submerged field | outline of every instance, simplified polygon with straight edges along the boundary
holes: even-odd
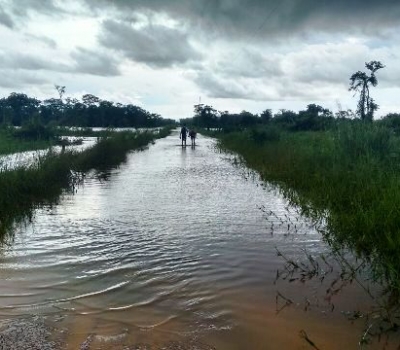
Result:
[[[263,187],[263,181],[247,167],[233,165],[235,157],[217,149],[215,139],[199,135],[195,147],[181,147],[178,129],[169,135],[140,152],[129,152],[126,161],[116,168],[103,172],[89,171],[75,193],[65,192],[56,203],[38,208],[30,222],[16,226],[14,238],[3,250],[1,288],[0,305],[1,331],[10,345],[16,334],[24,345],[31,341],[30,333],[42,335],[47,329],[52,338],[40,339],[45,345],[54,339],[64,349],[198,349],[238,350],[247,349],[311,349],[310,342],[320,349],[355,349],[365,331],[363,316],[376,304],[356,282],[338,293],[342,281],[334,282],[343,273],[338,269],[305,283],[292,275],[285,280],[285,256],[302,267],[312,261],[326,267],[318,256],[329,254],[329,247],[311,223],[276,190]],[[374,338],[371,349],[381,348],[384,342]],[[303,252],[309,252],[310,260]]]
[[[262,348],[273,339],[272,348],[292,348],[309,343],[327,349],[362,343],[381,344],[383,337],[397,332],[398,286],[397,269],[399,265],[396,238],[395,215],[397,196],[396,186],[398,137],[385,128],[358,123],[345,123],[327,131],[291,132],[274,126],[229,133],[218,133],[219,147],[234,154],[216,151],[215,140],[201,135],[195,147],[181,147],[178,131],[147,149],[155,138],[167,135],[170,129],[164,129],[159,133],[116,133],[100,139],[94,147],[81,152],[50,153],[33,166],[0,173],[0,207],[3,238],[11,237],[10,252],[5,254],[4,267],[12,278],[2,283],[5,293],[0,310],[11,320],[29,308],[35,311],[39,305],[45,320],[72,340],[62,340],[74,348],[90,342],[99,346],[103,339],[108,339],[104,349],[114,348],[114,344],[136,344],[141,339],[149,344],[197,344],[198,340],[221,349]],[[262,178],[249,178],[250,170],[243,163],[258,171]],[[372,266],[377,283],[370,283],[368,268]],[[353,250],[359,259],[339,255]],[[15,225],[16,221],[27,219],[26,225]],[[146,148],[146,152],[132,152],[128,150]]]

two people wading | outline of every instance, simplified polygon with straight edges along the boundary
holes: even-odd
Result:
[[[193,129],[189,131],[188,130],[186,126],[187,125],[183,125],[180,132],[180,136],[182,147],[187,145],[186,144],[187,134],[191,139],[191,145],[194,146],[195,146],[195,141],[197,133]]]

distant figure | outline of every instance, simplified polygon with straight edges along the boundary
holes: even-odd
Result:
[[[180,137],[182,144],[182,148],[184,144],[186,147],[186,140],[188,131],[185,125],[183,125],[181,129],[180,136]]]
[[[196,131],[192,129],[192,130],[189,131],[189,136],[191,139],[191,145],[194,146],[195,146],[195,142],[196,136],[197,135]]]

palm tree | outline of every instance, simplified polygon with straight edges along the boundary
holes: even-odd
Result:
[[[353,74],[350,78],[350,86],[349,91],[360,91],[360,97],[357,109],[357,113],[362,120],[367,120],[372,121],[374,112],[378,109],[378,106],[373,100],[370,96],[369,87],[371,85],[375,87],[378,83],[375,73],[378,70],[385,67],[380,61],[371,61],[365,64],[366,68],[371,72],[370,75],[364,72],[359,71]]]

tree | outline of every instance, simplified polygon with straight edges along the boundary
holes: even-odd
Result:
[[[11,112],[12,117],[11,121],[14,125],[18,125],[20,126],[24,123],[29,121],[35,112],[37,112],[37,109],[41,102],[35,98],[29,98],[26,94],[13,92],[4,100],[4,107],[9,108]]]
[[[194,106],[195,118],[197,118],[199,122],[199,125],[204,127],[208,129],[218,127],[218,111],[211,106],[202,104],[198,104]]]
[[[254,115],[250,112],[243,110],[240,114],[240,119],[241,117],[240,123],[242,127],[246,128],[252,126],[253,126],[259,122],[259,120],[261,120],[258,116]]]
[[[59,95],[60,100],[62,101],[63,96],[65,93],[66,88],[65,86],[55,85],[55,87]]]
[[[98,97],[91,94],[86,94],[82,96],[82,100],[84,104],[88,107],[93,106],[98,106],[101,100]]]
[[[61,118],[63,110],[63,104],[61,99],[53,98],[52,98],[44,100],[41,104],[40,113],[42,117],[42,121],[46,124],[52,120],[59,122]]]
[[[375,75],[376,71],[380,69],[386,67],[379,61],[371,61],[365,64],[366,68],[370,71],[369,75],[364,72],[358,71],[350,77],[350,84],[349,91],[354,91],[360,93],[360,97],[357,108],[357,114],[360,116],[361,120],[365,120],[372,121],[374,113],[378,108],[378,106],[370,96],[369,86],[376,86],[378,83],[377,79]]]
[[[271,109],[267,109],[263,111],[260,116],[262,120],[263,123],[267,123],[271,120],[273,116],[272,111]]]

